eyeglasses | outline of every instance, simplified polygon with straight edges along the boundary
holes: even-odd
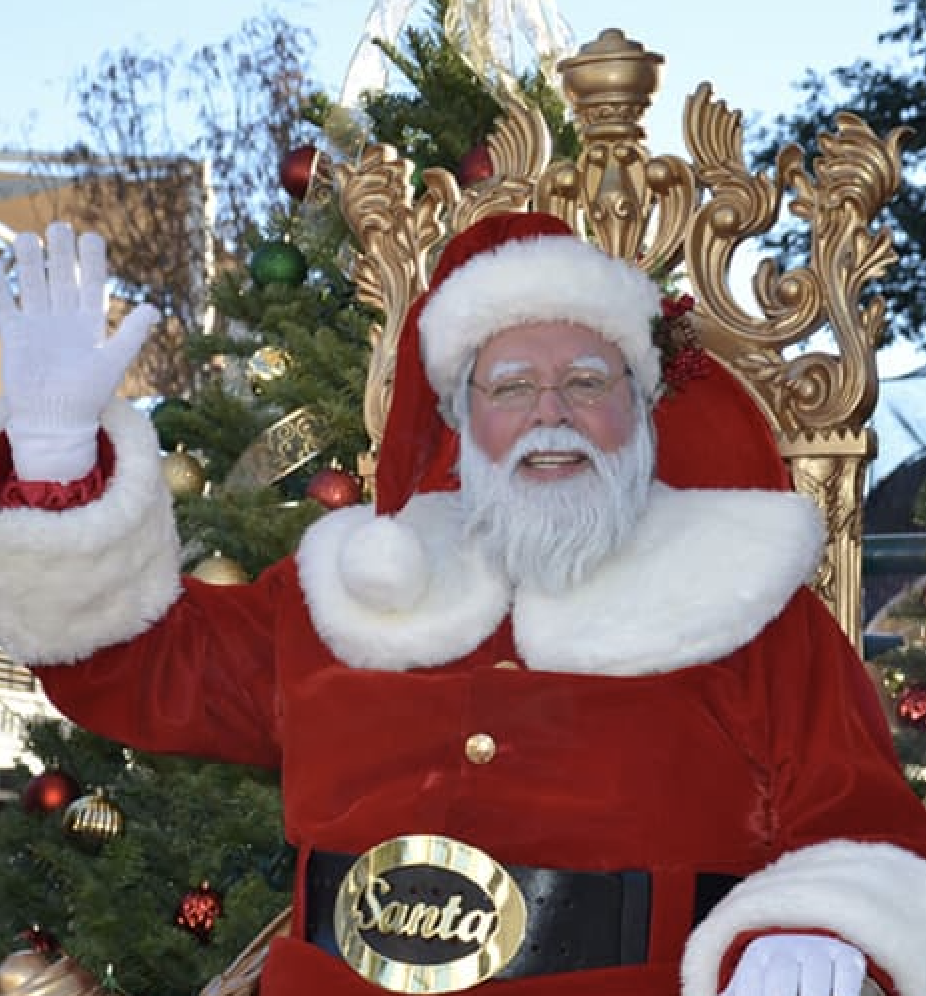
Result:
[[[571,368],[567,370],[556,384],[542,384],[528,376],[516,376],[503,378],[487,384],[480,384],[474,379],[470,379],[470,385],[482,393],[493,407],[504,411],[517,412],[526,412],[534,409],[544,391],[554,391],[565,405],[572,407],[589,407],[600,403],[611,391],[618,382],[632,374],[628,367],[618,373],[607,375],[595,370]]]

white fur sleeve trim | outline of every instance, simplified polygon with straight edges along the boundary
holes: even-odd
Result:
[[[891,975],[900,996],[924,996],[926,986],[926,860],[911,852],[890,844],[838,840],[808,847],[785,855],[769,867],[748,877],[721,901],[689,938],[682,964],[683,996],[717,996],[719,963],[732,942],[741,932],[774,928],[822,928],[833,932],[845,941],[858,947],[872,962]]]
[[[62,512],[20,508],[0,511],[0,646],[15,659],[27,664],[69,663],[88,656],[98,649],[130,638],[147,629],[179,596],[180,551],[174,523],[171,495],[163,478],[156,435],[149,419],[123,401],[112,402],[101,422],[116,448],[115,474],[98,500]]]

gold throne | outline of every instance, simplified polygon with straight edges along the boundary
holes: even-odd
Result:
[[[861,650],[861,500],[865,469],[875,452],[874,432],[866,426],[877,399],[875,356],[885,315],[882,299],[861,300],[867,284],[883,274],[896,258],[888,230],[872,230],[872,221],[898,188],[902,130],[879,139],[861,119],[845,112],[837,117],[835,133],[818,135],[819,152],[809,170],[803,149],[793,145],[780,149],[772,177],[751,172],[744,161],[742,115],[715,98],[705,82],[686,101],[681,120],[689,159],[648,152],[643,118],[657,87],[661,57],[609,29],[558,66],[583,145],[577,162],[551,160],[551,139],[541,113],[511,101],[487,142],[494,176],[462,191],[446,170],[425,171],[423,192],[416,197],[412,182],[413,165],[388,146],[367,146],[356,164],[340,164],[335,173],[341,208],[359,245],[353,272],[360,298],[380,310],[384,321],[371,329],[372,353],[363,415],[372,445],[361,471],[371,480],[388,410],[397,338],[410,304],[427,286],[431,264],[448,237],[480,218],[501,211],[537,209],[559,216],[613,255],[638,260],[644,268],[681,268],[697,302],[693,319],[702,345],[744,384],[768,420],[797,487],[813,496],[825,514],[830,539],[814,584],[855,645]],[[787,209],[809,234],[808,265],[786,271],[764,258],[751,275],[752,301],[744,305],[730,285],[736,252],[771,229]],[[289,929],[289,914],[284,912],[204,992],[204,996],[254,994],[269,940]],[[826,348],[815,348],[809,338],[824,327],[831,333]]]

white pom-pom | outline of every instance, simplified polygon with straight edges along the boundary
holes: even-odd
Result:
[[[410,610],[423,595],[429,580],[429,572],[422,544],[412,529],[388,516],[377,516],[358,529],[342,546],[339,561],[341,577],[347,591],[360,602],[369,607],[384,612],[397,612]]]

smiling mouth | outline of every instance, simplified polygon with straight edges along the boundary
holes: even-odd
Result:
[[[521,462],[526,467],[537,469],[554,468],[569,466],[577,466],[587,462],[588,458],[585,454],[578,451],[533,452],[526,455]]]

